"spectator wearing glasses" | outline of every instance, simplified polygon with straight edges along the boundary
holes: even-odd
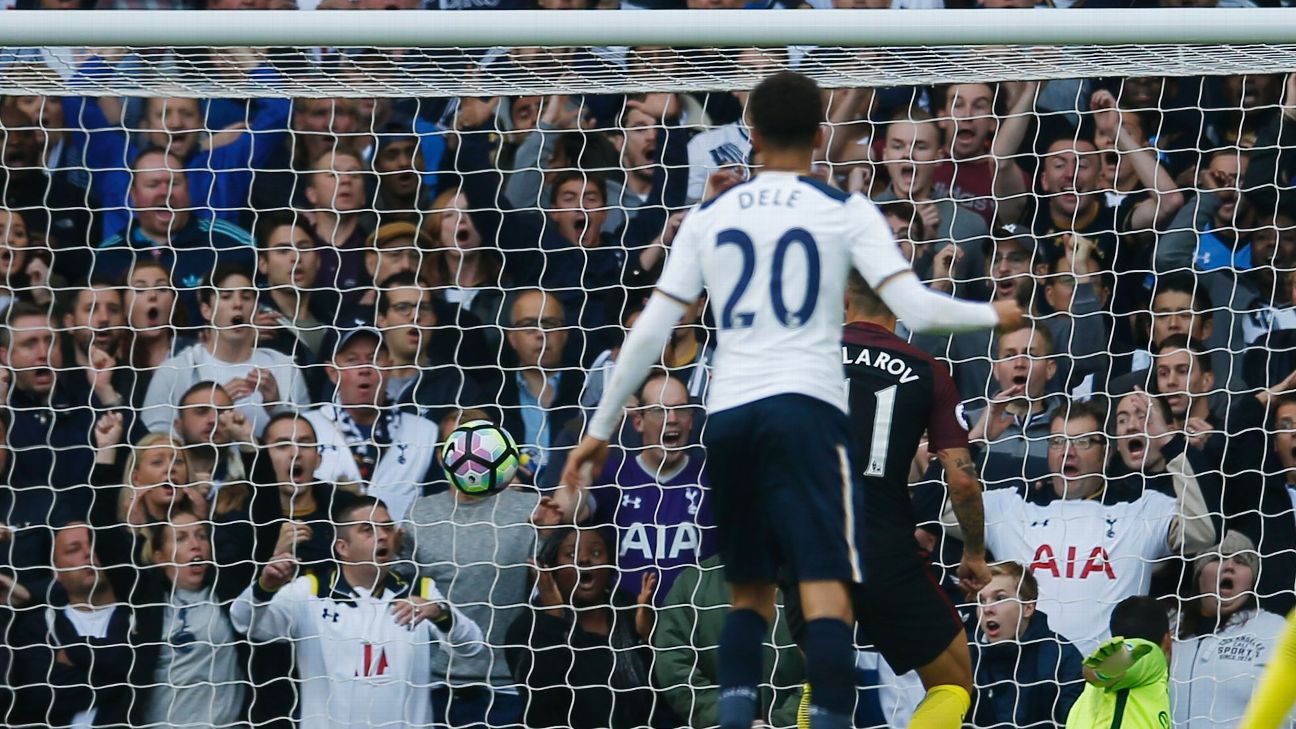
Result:
[[[438,299],[431,286],[414,272],[407,270],[383,280],[377,302],[377,327],[383,331],[383,341],[391,366],[384,375],[384,386],[390,403],[415,406],[421,416],[436,423],[458,407],[477,407],[487,403],[487,398],[481,394],[477,378],[486,376],[484,368],[457,357],[472,354],[463,343],[477,341],[477,349],[486,349],[479,339],[480,332],[438,325],[441,316],[455,307]],[[469,312],[459,312],[462,317],[472,317]]]
[[[502,412],[503,427],[514,435],[520,447],[530,460],[519,476],[525,480],[540,479],[551,466],[556,451],[564,441],[560,437],[569,426],[579,430],[582,424],[579,398],[584,386],[584,374],[581,369],[563,366],[568,337],[563,305],[553,295],[535,288],[515,292],[509,309],[511,316],[505,339],[508,345],[501,384],[487,391],[487,397],[498,394],[495,400]],[[554,484],[560,469],[552,467]]]
[[[1051,413],[1048,446],[1049,479],[985,492],[986,545],[997,559],[1016,561],[1029,567],[1040,586],[1039,608],[1050,614],[1051,627],[1087,654],[1105,637],[1106,612],[1124,597],[1147,594],[1156,565],[1179,554],[1194,554],[1212,544],[1217,536],[1195,481],[1176,482],[1174,497],[1148,488],[1135,493],[1109,487],[1106,473],[1112,449],[1108,448],[1107,411],[1095,403],[1063,403]],[[949,508],[942,519],[948,530],[954,520]]]
[[[697,565],[717,551],[708,481],[702,471],[700,452],[691,452],[695,413],[685,382],[663,370],[647,377],[637,396],[638,406],[630,417],[632,428],[642,436],[642,449],[627,449],[608,459],[589,492],[594,502],[592,522],[599,527],[614,527],[617,535],[617,563],[622,588],[634,593],[653,588],[653,601],[660,605],[683,569]]]

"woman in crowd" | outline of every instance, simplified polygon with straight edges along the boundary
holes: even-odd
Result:
[[[1083,691],[1082,656],[1072,644],[1048,628],[1047,615],[1036,609],[1038,586],[1033,575],[1016,562],[1004,562],[991,566],[992,580],[978,593],[978,622],[972,630],[971,644],[976,691],[969,717],[975,727],[1008,729],[1012,727],[1047,729],[1064,726],[1071,707]]]
[[[146,724],[191,729],[243,726],[246,682],[237,645],[239,639],[213,586],[218,574],[212,563],[212,547],[207,524],[187,507],[172,508],[168,521],[149,526],[151,552],[144,555],[145,564],[152,565],[131,603],[141,607],[137,614],[143,650],[157,652],[148,663],[154,665],[144,710]]]
[[[502,258],[493,243],[487,244],[468,212],[469,206],[467,197],[452,188],[437,196],[433,203],[434,213],[424,225],[437,247],[424,257],[423,273],[433,287],[440,288],[445,301],[471,313],[486,326],[483,332],[490,350],[497,353],[502,337],[500,329],[505,290],[501,277]]]
[[[1193,599],[1181,619],[1180,635],[1171,654],[1171,694],[1174,726],[1186,729],[1233,729],[1242,718],[1248,701],[1286,625],[1283,617],[1259,608],[1256,601],[1255,583],[1261,560],[1252,542],[1239,532],[1228,533],[1221,544],[1199,557],[1194,564]]]
[[[205,519],[208,513],[208,503],[202,490],[190,484],[188,465],[182,444],[170,435],[163,433],[149,433],[138,440],[127,457],[124,473],[124,483],[117,491],[115,516],[107,520],[101,518],[94,521],[99,526],[124,526],[133,537],[131,552],[139,565],[145,563],[143,557],[153,552],[151,526],[161,523],[167,523],[176,510],[188,510]]]
[[[656,580],[645,580],[646,591],[637,598],[617,589],[612,542],[603,531],[564,527],[552,530],[540,546],[538,557],[537,596],[531,610],[523,612],[508,629],[505,652],[515,681],[525,686],[525,724],[532,729],[563,727],[578,729],[677,726],[664,704],[656,702],[651,685],[652,652],[649,642],[653,621],[651,594]]]

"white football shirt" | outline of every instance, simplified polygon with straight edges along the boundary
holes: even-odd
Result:
[[[716,318],[718,337],[707,404],[713,413],[779,394],[804,394],[847,410],[839,348],[844,315],[843,306],[846,278],[853,265],[873,287],[892,275],[910,268],[894,241],[889,226],[874,204],[860,196],[848,195],[817,180],[788,172],[764,172],[697,208],[683,221],[656,289],[681,301],[692,301],[707,289]]]
[[[1149,490],[1136,500],[1106,505],[1095,499],[1058,499],[1045,506],[1026,502],[1015,489],[995,489],[983,493],[986,528],[986,545],[997,560],[1017,561],[1031,571],[1039,584],[1038,609],[1047,614],[1050,628],[1075,643],[1082,654],[1088,655],[1107,637],[1110,614],[1116,604],[1129,596],[1148,594],[1154,570],[1170,555],[1169,534],[1176,510],[1175,500],[1162,493]]]

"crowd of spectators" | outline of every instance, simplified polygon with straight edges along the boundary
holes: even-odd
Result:
[[[464,98],[256,98],[0,96],[0,724],[12,726],[213,726],[702,727],[716,723],[716,651],[725,603],[701,438],[716,316],[703,300],[682,321],[624,420],[612,458],[586,491],[555,489],[565,454],[577,442],[688,209],[755,170],[740,91]],[[1235,726],[1296,594],[1296,75],[1110,78],[825,90],[831,133],[817,156],[817,182],[875,200],[915,269],[930,287],[967,299],[1018,298],[1034,323],[1014,333],[911,337],[952,369],[982,480],[993,581],[976,595],[961,594],[950,572],[961,550],[939,463],[920,451],[909,471],[920,524],[912,537],[967,618],[977,688],[968,722],[975,727],[1062,727],[1073,705],[1089,707],[1082,662],[1122,625],[1163,660],[1175,727]],[[515,436],[523,457],[515,484],[498,494],[472,495],[449,486],[436,447],[461,421],[492,420]],[[4,53],[0,70],[107,83],[167,67],[166,51],[87,47]],[[914,707],[914,676],[893,676],[860,635],[858,724],[903,727]],[[781,617],[768,638],[764,723],[794,726],[805,666]],[[308,66],[341,76],[356,71],[346,51],[237,51],[226,70],[271,88]],[[766,7],[737,0],[536,0],[541,8]],[[16,0],[14,7],[196,9],[196,0]],[[816,49],[731,53],[722,61],[760,72],[817,58]],[[503,71],[533,68],[535,48],[464,54],[457,62]],[[315,9],[308,0],[207,0],[208,9]],[[420,0],[319,0],[318,8],[418,9]],[[942,7],[941,0],[832,0],[831,7]],[[437,0],[429,9],[520,8],[524,0]]]

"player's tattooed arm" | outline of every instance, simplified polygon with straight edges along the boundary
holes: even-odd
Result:
[[[956,572],[961,588],[970,596],[978,592],[990,581],[991,575],[986,562],[984,512],[980,482],[968,448],[939,449],[938,457],[945,469],[946,482],[949,486],[950,505],[958,522],[964,544],[962,559]]]
[[[944,468],[949,489],[951,504],[959,525],[965,550],[969,554],[983,556],[985,552],[985,541],[984,514],[979,477],[970,453],[966,448],[941,449],[936,453]]]

